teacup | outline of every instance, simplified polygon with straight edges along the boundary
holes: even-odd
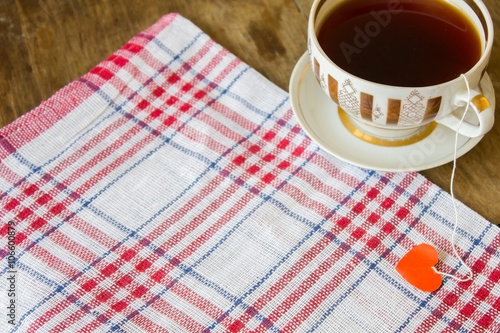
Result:
[[[410,136],[428,126],[438,123],[446,126],[466,137],[481,137],[492,128],[494,121],[494,101],[489,101],[482,93],[480,83],[488,65],[493,43],[493,25],[491,17],[485,5],[479,0],[472,0],[477,8],[475,12],[464,0],[446,0],[450,4],[457,7],[461,13],[468,18],[478,32],[480,43],[480,55],[474,65],[461,75],[449,80],[430,85],[418,86],[400,86],[376,82],[363,78],[363,75],[355,75],[347,71],[330,59],[323,49],[318,40],[319,31],[333,9],[340,3],[349,0],[314,0],[311,10],[308,25],[308,49],[311,65],[316,78],[325,93],[339,106],[340,112],[345,112],[354,125],[364,131],[380,137],[397,139]],[[390,24],[388,15],[397,15],[399,0],[387,0],[387,9],[379,14],[377,27],[377,12],[373,12],[374,23],[369,27],[361,27],[357,30],[361,39],[377,38],[377,29],[383,29],[384,19],[386,24]],[[471,121],[461,123],[460,119],[466,107],[475,115]],[[412,73],[402,73],[402,75],[412,75]],[[362,52],[368,51],[357,49]]]

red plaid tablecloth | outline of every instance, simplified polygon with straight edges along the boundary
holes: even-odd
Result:
[[[2,262],[0,281],[1,332],[251,332],[500,332],[500,229],[459,203],[458,251],[475,273],[474,281],[461,284],[447,277],[438,292],[424,293],[407,284],[395,271],[396,262],[415,245],[424,242],[435,245],[441,255],[438,270],[462,275],[466,273],[453,253],[449,239],[455,222],[449,195],[417,173],[383,173],[354,167],[326,154],[302,132],[292,114],[288,94],[262,77],[180,15],[170,14],[140,34],[84,76],[65,87],[35,109],[0,131],[0,255]]]

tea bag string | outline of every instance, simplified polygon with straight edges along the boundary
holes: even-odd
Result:
[[[474,275],[472,269],[467,265],[459,254],[456,248],[455,241],[455,237],[457,232],[458,224],[458,212],[456,203],[456,199],[454,193],[454,182],[457,163],[458,140],[459,136],[459,130],[469,109],[471,101],[471,91],[470,86],[468,80],[464,74],[461,74],[461,76],[464,80],[466,85],[468,94],[467,99],[467,105],[456,130],[455,139],[454,150],[453,167],[450,182],[450,191],[455,218],[453,231],[451,237],[451,242],[453,251],[455,255],[459,260],[463,266],[465,266],[468,270],[468,276],[464,278],[461,278],[454,275],[438,271],[433,267],[436,272],[444,276],[447,276],[456,280],[460,282],[464,282],[472,280]]]

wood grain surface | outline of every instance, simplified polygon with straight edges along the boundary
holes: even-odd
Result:
[[[76,0],[0,0],[0,126],[6,125],[33,108],[65,85],[92,69],[95,65],[119,48],[137,33],[145,29],[169,12],[178,12],[198,26],[219,43],[283,89],[288,90],[289,78],[295,63],[306,50],[306,26],[312,0]],[[474,149],[459,159],[455,183],[455,193],[457,198],[495,224],[500,224],[500,120]],[[496,27],[495,45],[488,72],[492,78],[499,102],[500,82],[500,4],[497,0],[484,0],[494,19]],[[448,192],[452,163],[421,172],[430,180]]]

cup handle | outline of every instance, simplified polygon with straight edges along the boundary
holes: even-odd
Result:
[[[448,127],[462,135],[472,138],[483,136],[493,127],[494,121],[494,110],[486,97],[481,93],[471,89],[471,94],[473,97],[470,102],[469,111],[474,111],[477,117],[478,124],[476,125],[464,121],[460,125],[460,118],[456,115],[452,113],[444,117],[434,120],[438,123]],[[456,95],[456,106],[466,108],[467,104],[468,93]]]

